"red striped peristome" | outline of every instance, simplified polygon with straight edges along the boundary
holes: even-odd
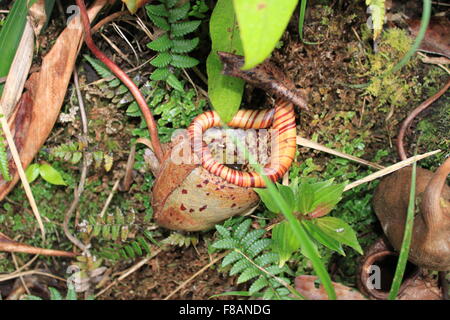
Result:
[[[282,100],[277,100],[275,108],[264,110],[239,110],[232,120],[226,124],[230,127],[245,129],[264,129],[270,127],[274,142],[272,146],[270,161],[263,168],[264,173],[270,180],[275,181],[282,177],[288,170],[294,158],[296,150],[296,128],[294,108],[292,103]],[[196,117],[192,122],[188,129],[188,133],[192,143],[194,154],[200,156],[202,165],[209,172],[224,179],[228,182],[241,187],[249,187],[260,188],[265,187],[265,183],[261,175],[256,172],[246,172],[233,169],[221,164],[213,158],[207,146],[202,139],[203,134],[207,129],[221,125],[220,116],[214,111],[208,111]]]

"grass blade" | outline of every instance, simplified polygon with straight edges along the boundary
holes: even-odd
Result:
[[[416,167],[417,163],[413,163],[411,183],[409,202],[406,220],[405,230],[399,257],[393,281],[389,295],[389,300],[394,300],[398,293],[404,274],[409,253],[412,235],[413,224],[414,220],[415,204],[416,175]]]

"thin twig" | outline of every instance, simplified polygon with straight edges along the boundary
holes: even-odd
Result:
[[[29,296],[31,294],[29,289],[25,282],[25,281],[22,275],[20,275],[19,278],[22,284],[22,285]],[[15,266],[16,270],[16,272],[19,268],[16,257],[14,253],[12,253],[13,262]]]
[[[436,154],[442,151],[440,150],[437,150],[420,155],[414,156],[399,162],[395,164],[378,171],[363,178],[347,185],[344,189],[345,192],[360,185],[371,181],[396,171],[411,164],[415,162]]]
[[[116,12],[106,17],[101,20],[95,25],[91,28],[91,30],[92,34],[96,33],[98,30],[106,24],[128,13],[129,12],[125,10],[123,11]]]
[[[106,201],[104,205],[100,214],[100,217],[103,217],[107,210],[113,198],[113,197],[119,186],[121,179],[117,179]]]
[[[403,121],[397,137],[397,150],[400,160],[404,160],[408,157],[404,148],[404,142],[403,142],[406,131],[409,127],[411,123],[417,115],[426,109],[435,101],[439,98],[447,91],[450,86],[450,79],[438,92],[431,97],[426,100],[412,111],[404,121]]]
[[[162,300],[167,300],[169,299],[180,290],[184,287],[190,282],[204,272],[210,267],[216,263],[224,257],[228,252],[225,252],[214,259],[198,271],[188,279],[181,284],[174,290]]]
[[[366,160],[353,156],[349,155],[333,149],[331,149],[325,146],[310,140],[297,136],[297,144],[302,146],[311,148],[331,154],[347,159],[353,161],[363,164],[367,166],[372,167],[378,169],[383,169],[384,167],[375,163]]]
[[[17,278],[23,276],[31,275],[35,274],[49,277],[65,282],[66,282],[66,279],[47,273],[37,270],[31,270],[22,272],[18,273],[10,274],[4,276],[0,276],[0,282],[2,282]]]
[[[95,295],[96,298],[103,294],[118,283],[126,278],[130,275],[138,270],[148,262],[162,251],[162,249],[157,249],[156,251],[152,252],[153,253],[149,256],[143,259],[128,269],[124,271],[124,273],[105,288]]]
[[[84,147],[83,150],[83,160],[82,165],[81,174],[78,186],[74,191],[74,198],[67,212],[66,212],[63,224],[63,229],[66,236],[73,244],[77,246],[80,250],[85,251],[87,250],[87,246],[81,242],[78,238],[71,234],[69,228],[69,224],[73,214],[77,207],[82,193],[83,193],[88,170],[88,163],[85,150],[87,148],[88,140],[87,138],[88,134],[88,125],[86,113],[84,103],[79,86],[78,75],[75,67],[73,75],[75,88],[77,95],[81,117],[82,127],[83,132],[82,137]]]

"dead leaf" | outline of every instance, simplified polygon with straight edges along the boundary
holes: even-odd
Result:
[[[51,50],[43,59],[40,71],[31,75],[25,86],[31,94],[31,123],[29,124],[28,133],[22,146],[17,145],[23,165],[27,167],[31,162],[48,137],[57,119],[64,99],[79,50],[83,39],[83,28],[78,17],[73,19],[63,32],[59,36]],[[4,198],[19,180],[19,175],[15,173],[11,182],[6,183],[0,178],[0,200]],[[97,0],[88,11],[90,19],[93,20],[100,10],[107,4],[108,0]],[[15,120],[10,118],[9,121],[15,123]]]
[[[442,55],[450,59],[450,21],[445,17],[435,17],[437,16],[431,18],[424,38],[420,45],[419,50],[426,52]],[[412,36],[416,37],[418,33],[420,26],[420,19],[412,19],[407,22]]]
[[[316,284],[319,278],[316,276],[302,275],[295,278],[295,284],[296,290],[306,298],[310,300],[328,300],[328,296],[322,284],[321,284],[316,287]],[[337,300],[367,300],[360,292],[355,289],[346,286],[339,283],[333,282],[333,284],[336,294]]]

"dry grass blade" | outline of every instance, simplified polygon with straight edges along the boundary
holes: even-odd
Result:
[[[297,136],[297,143],[298,145],[311,148],[341,157],[349,160],[353,161],[378,169],[383,169],[384,167],[375,163],[370,162],[360,158],[356,157],[331,149],[313,141]]]
[[[34,215],[35,215],[39,228],[41,232],[43,243],[45,240],[45,229],[35,200],[33,195],[29,184],[17,149],[11,132],[9,126],[5,117],[1,115],[0,122],[8,144],[10,150],[20,178],[22,182],[25,192],[31,207]]]
[[[366,183],[379,178],[396,171],[413,163],[441,152],[441,150],[437,150],[420,155],[414,156],[399,162],[395,164],[378,171],[363,178],[347,185],[344,189],[345,192],[351,189],[364,183]]]

